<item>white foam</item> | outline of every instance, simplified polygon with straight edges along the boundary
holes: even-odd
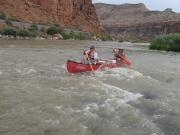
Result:
[[[55,110],[60,111],[62,110],[63,106],[55,106]]]
[[[139,93],[135,93],[129,92],[126,90],[124,90],[120,88],[109,84],[104,84],[106,83],[99,82],[99,84],[93,84],[95,85],[91,84],[91,86],[95,89],[96,89],[97,93],[99,90],[100,94],[101,92],[100,97],[101,95],[100,100],[102,96],[103,101],[100,102],[102,103],[97,106],[99,107],[89,105],[88,107],[97,109],[100,108],[104,108],[106,112],[107,115],[114,111],[121,106],[128,105],[128,102],[137,100],[138,99],[143,96]],[[87,109],[90,110],[92,109]],[[105,92],[102,92],[103,91]]]
[[[2,72],[0,70],[0,75],[2,75]]]
[[[112,68],[114,69],[110,69],[100,72],[96,72],[96,76],[99,77],[115,77],[121,79],[125,78],[129,79],[133,79],[134,78],[143,76],[143,74],[137,71],[131,69],[125,68]]]
[[[63,64],[62,66],[61,64],[61,68],[67,70],[66,65],[67,64]]]
[[[22,75],[27,75],[32,73],[36,73],[36,70],[32,68],[25,68],[21,69],[15,69],[17,73],[21,74]]]
[[[73,116],[71,115],[73,114],[77,114],[76,116],[82,115],[83,116],[87,118],[93,119],[97,119],[103,112],[106,115],[112,115],[112,112],[117,113],[118,113],[119,106],[120,107],[129,106],[128,102],[138,100],[142,95],[138,93],[135,93],[129,92],[118,87],[108,84],[104,83],[100,81],[96,81],[95,83],[87,83],[86,86],[89,89],[84,89],[83,91],[79,91],[78,88],[74,87],[71,87],[75,89],[72,91],[64,91],[65,93],[63,94],[67,94],[72,96],[76,95],[81,96],[90,96],[87,101],[83,98],[82,103],[81,101],[81,97],[79,102],[81,102],[81,104],[77,106],[70,106],[72,105],[66,106],[55,106],[55,110],[63,115]],[[80,83],[79,87],[80,86],[83,85],[84,87],[84,83]],[[69,90],[69,86],[68,89],[66,90]],[[91,99],[93,100],[88,100]]]
[[[58,120],[47,119],[49,120],[45,120],[45,124],[46,123],[50,124],[54,126],[55,125],[57,125],[61,122]]]
[[[55,110],[62,113],[63,114],[70,114],[68,115],[75,114],[79,114],[83,113],[83,115],[85,115],[87,117],[95,119],[98,117],[96,113],[93,113],[91,112],[95,105],[97,109],[98,107],[99,106],[95,103],[90,104],[84,105],[83,104],[82,109],[78,108],[80,109],[77,108],[73,108],[69,107],[65,108],[62,106],[57,106],[56,105]]]
[[[101,89],[105,90],[107,94],[103,95],[102,94],[104,101],[101,101],[101,104],[96,105],[99,107],[96,107],[89,105],[90,109],[87,110],[91,110],[91,108],[95,108],[99,112],[104,114],[108,116],[111,116],[113,112],[114,113],[118,113],[116,112],[119,108],[120,107],[129,106],[128,102],[137,100],[141,97],[144,96],[138,93],[132,93],[115,86],[103,83],[101,83]]]
[[[154,113],[153,118],[154,121],[159,119],[165,117],[165,115],[155,114]]]
[[[94,118],[92,119],[97,119],[102,113],[111,117],[112,113],[116,113],[119,111],[117,111],[119,107],[129,106],[128,102],[138,100],[142,95],[138,93],[132,93],[122,89],[115,86],[99,82],[98,84],[91,85],[95,90],[96,88],[95,92],[98,92],[98,90],[101,94],[98,95],[100,102],[94,102],[86,104],[85,103],[82,107],[82,111],[81,109],[77,110],[76,109],[76,113],[82,113],[87,117]],[[106,92],[102,92],[102,90],[104,91]],[[73,111],[72,109],[71,112]]]
[[[87,104],[84,108],[82,112],[85,113],[83,114],[91,118],[95,119],[99,116],[95,113],[93,113],[94,106],[96,109],[95,111],[96,113],[99,108],[97,104],[95,103],[91,103],[93,104]]]
[[[109,97],[110,98],[106,100],[109,101],[114,100],[112,99],[118,100],[119,103],[122,104],[126,103],[130,101],[136,100],[141,97],[142,97],[142,95],[138,93],[137,94],[133,93],[127,91],[112,85],[108,84],[106,84],[102,83],[102,86],[104,89],[108,89],[109,93],[108,92]]]

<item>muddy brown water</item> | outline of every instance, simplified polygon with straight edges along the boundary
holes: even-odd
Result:
[[[179,135],[180,131],[180,53],[151,51],[147,50],[147,45],[126,43],[108,42],[82,41],[59,41],[37,40],[0,40],[0,135],[153,135]],[[68,73],[66,69],[66,63],[67,59],[71,59],[78,60],[82,58],[82,51],[91,45],[95,45],[100,58],[108,58],[112,57],[112,48],[120,47],[126,49],[127,56],[133,63],[131,68],[117,68],[100,72],[96,72],[95,75],[89,74],[81,74],[73,75]]]

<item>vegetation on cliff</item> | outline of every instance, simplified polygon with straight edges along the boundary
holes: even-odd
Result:
[[[12,21],[5,21],[8,27],[1,30],[0,31],[0,35],[5,36],[7,39],[8,37],[18,39],[20,36],[20,39],[29,37],[31,38],[42,37],[46,39],[66,39],[64,40],[71,39],[84,40],[88,40],[92,38],[90,34],[86,32],[78,31],[74,31],[70,29],[64,29],[56,25],[50,26],[46,26],[39,28],[38,25],[34,24],[33,24],[29,27],[25,29],[20,29],[16,27],[15,28],[11,22]]]
[[[47,34],[52,35],[59,33],[62,33],[63,30],[58,26],[51,26],[53,27],[49,27],[47,30]]]
[[[108,34],[109,33],[105,33],[101,35],[103,36],[100,38],[104,41],[113,41],[113,39],[112,35]]]
[[[94,5],[93,6],[92,0],[14,0],[0,0],[0,19],[7,19],[11,21],[15,21],[31,23],[42,24],[47,25],[58,24],[63,27],[70,28],[75,27],[83,31],[90,32],[88,33],[100,35],[98,34],[102,32],[102,30],[103,30],[99,22]]]
[[[70,29],[66,29],[66,30],[62,28],[57,24],[51,25],[53,26],[46,25],[32,24],[24,22],[22,22],[18,20],[14,17],[10,17],[5,14],[4,12],[0,11],[0,16],[1,24],[6,25],[6,27],[2,29],[1,27],[0,32],[0,37],[5,36],[6,39],[13,38],[13,39],[31,38],[42,37],[46,39],[74,39],[83,40],[87,40],[91,39],[91,34],[86,32],[78,31],[76,30],[74,31]]]
[[[64,40],[65,39],[74,39],[85,40],[90,39],[90,37],[87,33],[79,32],[75,32],[71,30],[69,32],[64,30],[60,27],[55,25],[56,26],[52,26],[47,29],[47,33],[48,35],[52,35],[52,36],[56,34],[61,34]]]
[[[0,19],[6,19],[6,14],[4,12],[0,11]]]
[[[6,28],[0,32],[2,35],[11,36],[16,38],[17,36],[22,37],[37,37],[38,35],[38,33],[34,31],[30,31],[25,29],[23,30],[11,28]]]
[[[4,27],[1,27],[0,30],[0,38],[10,39],[12,38],[16,39],[20,39],[24,38],[26,39],[30,38],[34,38],[38,37],[46,39],[62,39],[66,40],[70,39],[83,40],[95,40],[112,41],[113,39],[111,35],[109,34],[104,33],[98,36],[94,35],[91,33],[82,31],[78,29],[72,28],[74,29],[61,27],[57,24],[51,25],[40,24],[36,24],[24,22],[16,21],[16,18],[13,19],[15,20],[10,20],[9,18],[7,19],[0,19],[1,20],[0,24],[4,24]]]
[[[171,51],[180,52],[180,34],[170,34],[166,35],[162,35],[157,37],[152,41],[150,46],[149,47],[150,49],[155,50],[160,50]]]

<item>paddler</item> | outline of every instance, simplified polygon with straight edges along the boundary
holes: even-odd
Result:
[[[96,50],[95,51],[95,46],[91,45],[93,46],[89,46],[91,47],[87,50],[85,50],[83,54],[85,55],[87,61],[94,63],[96,63],[98,60],[98,54]]]
[[[121,62],[126,59],[125,53],[124,49],[113,49],[114,57],[114,58],[116,61],[117,62]]]

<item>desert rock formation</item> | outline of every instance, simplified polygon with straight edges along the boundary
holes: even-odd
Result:
[[[116,5],[102,4],[98,3],[100,4],[95,4],[96,10],[100,21],[106,30],[108,32],[112,34],[117,38],[121,40],[132,41],[149,41],[154,37],[157,35],[163,34],[174,33],[180,33],[180,14],[174,12],[169,8],[164,11],[151,11],[146,8],[144,4],[140,3],[141,4],[130,4]]]
[[[18,20],[28,22],[46,24],[58,24],[63,27],[72,27],[77,28],[81,30],[83,30],[94,33],[99,33],[102,29],[97,17],[95,8],[91,0],[1,0],[0,3],[0,11],[3,11],[8,17],[17,19]]]

